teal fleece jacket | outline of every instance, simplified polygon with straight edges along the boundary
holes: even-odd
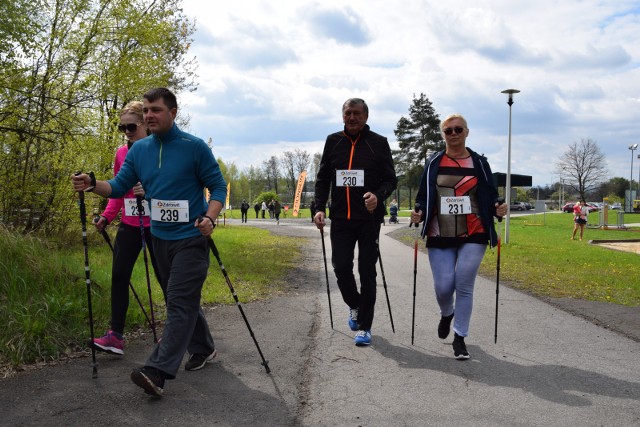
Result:
[[[155,237],[166,240],[176,240],[199,236],[201,231],[194,227],[195,218],[206,213],[208,202],[205,198],[204,188],[208,189],[210,193],[209,200],[216,200],[224,204],[226,199],[227,187],[217,162],[207,144],[201,139],[182,131],[174,124],[171,130],[164,134],[154,134],[138,141],[132,145],[118,174],[108,182],[112,189],[111,198],[121,197],[138,182],[141,182],[145,190],[145,199],[174,200],[188,200],[189,208],[189,222],[169,222],[151,221],[151,232]]]

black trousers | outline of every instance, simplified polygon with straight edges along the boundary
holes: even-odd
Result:
[[[113,330],[122,334],[124,331],[127,311],[129,304],[129,284],[134,267],[142,248],[142,244],[140,227],[136,227],[121,223],[118,228],[115,239],[112,269],[111,308],[111,326]],[[153,252],[152,238],[149,227],[145,227],[145,242],[149,253],[148,260],[149,258],[159,283],[158,274],[158,267]]]
[[[379,235],[380,225],[368,220],[360,221],[332,219],[331,223],[330,234],[332,246],[332,264],[344,302],[351,308],[358,308],[358,322],[360,330],[370,330],[373,322],[376,297],[376,276],[377,250],[376,241]],[[360,279],[360,291],[358,289],[353,272],[355,244],[358,243],[358,271]]]

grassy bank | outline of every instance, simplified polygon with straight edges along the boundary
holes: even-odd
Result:
[[[637,254],[610,250],[594,244],[589,244],[589,240],[613,240],[640,239],[638,229],[625,231],[593,229],[585,229],[584,241],[570,240],[573,228],[572,215],[553,213],[545,216],[541,214],[512,217],[510,221],[510,244],[502,244],[500,276],[501,283],[517,288],[541,297],[565,297],[608,302],[631,306],[640,306],[640,261]],[[487,250],[480,273],[487,278],[495,280],[497,259],[497,249]],[[413,246],[414,232],[407,227],[402,227],[400,239]],[[640,223],[640,214],[627,214],[624,221],[628,223]],[[424,249],[424,242],[420,241],[420,247]]]
[[[60,354],[69,353],[83,347],[86,339],[89,335],[88,322],[87,293],[84,268],[84,254],[80,231],[77,240],[56,244],[33,237],[16,235],[0,227],[0,325],[0,364],[16,364],[57,358]],[[300,255],[302,240],[283,236],[271,236],[267,231],[253,228],[225,226],[217,228],[213,237],[240,301],[244,302],[280,292],[286,275]],[[110,303],[111,251],[98,234],[89,230],[89,259],[91,278],[92,303],[96,335],[100,335],[109,327]],[[203,303],[232,303],[233,299],[215,258],[211,257],[210,273],[203,289]],[[144,263],[140,255],[131,281],[147,312],[149,303]],[[131,295],[127,317],[127,331],[147,326],[145,317],[137,301]],[[161,292],[150,265],[152,294],[156,316],[161,321],[164,316],[164,302]]]

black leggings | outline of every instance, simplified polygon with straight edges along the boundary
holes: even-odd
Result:
[[[118,228],[115,240],[112,269],[111,306],[111,329],[121,334],[124,332],[126,316],[129,303],[129,284],[134,266],[142,248],[140,227],[135,227],[121,223]],[[148,257],[151,261],[156,278],[159,283],[158,274],[158,270],[153,252],[153,246],[151,243],[151,235],[149,227],[145,227],[145,243],[149,253]],[[149,303],[145,304],[142,297],[140,297],[146,310]]]

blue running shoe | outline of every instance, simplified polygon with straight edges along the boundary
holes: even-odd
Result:
[[[352,331],[357,331],[358,329],[358,321],[357,323],[358,315],[358,309],[350,309],[349,312],[349,317],[348,322],[349,326]]]
[[[359,330],[356,334],[354,340],[356,346],[363,346],[370,345],[371,343],[372,336],[371,335],[371,331],[369,330]]]

